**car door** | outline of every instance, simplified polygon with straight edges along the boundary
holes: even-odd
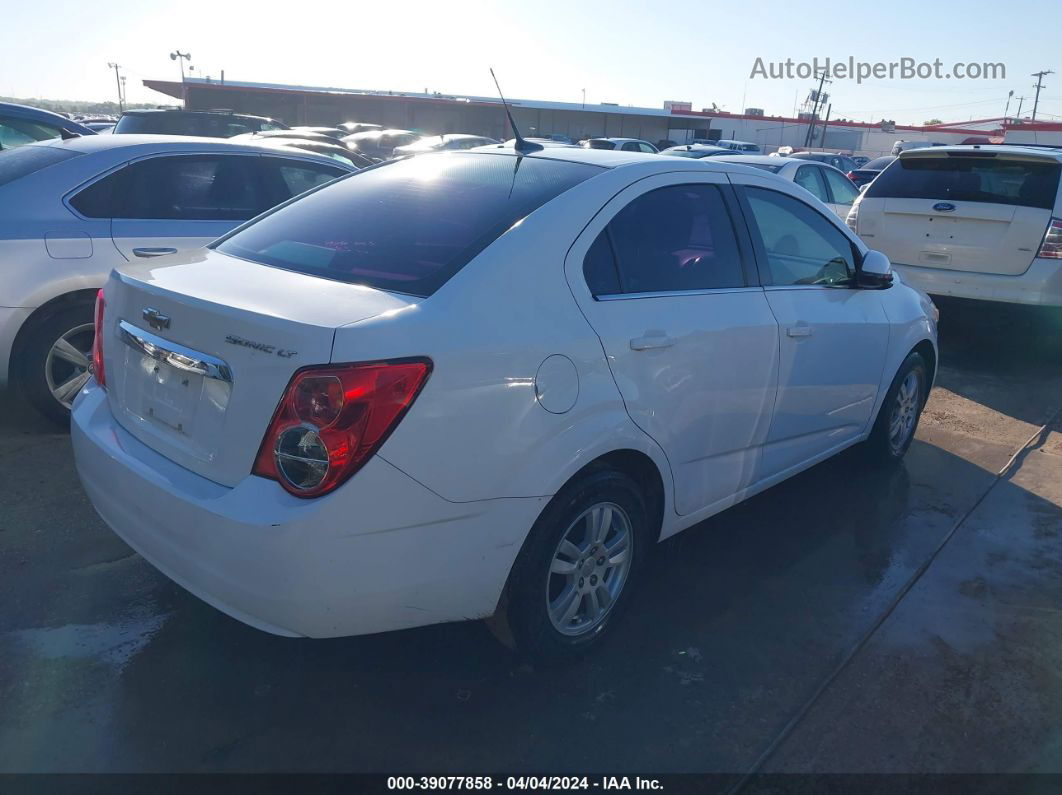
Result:
[[[777,326],[751,265],[751,249],[743,225],[733,223],[740,216],[724,174],[679,174],[648,177],[616,195],[597,215],[570,250],[566,263],[567,278],[586,317],[599,337],[626,408],[633,421],[662,447],[672,467],[677,512],[685,515],[731,500],[751,483],[768,431],[778,376]]]
[[[856,440],[868,426],[882,375],[890,327],[878,291],[855,288],[855,268],[859,251],[837,220],[829,218],[812,205],[776,183],[757,177],[732,175],[753,238],[766,298],[778,323],[780,362],[778,396],[762,459],[764,477],[773,477],[828,455]]]
[[[272,206],[254,170],[259,156],[253,153],[213,153],[157,155],[133,162],[124,168],[120,180],[121,200],[112,223],[112,237],[116,246],[127,259],[148,258],[201,247]]]

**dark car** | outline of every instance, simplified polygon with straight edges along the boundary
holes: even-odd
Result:
[[[373,123],[353,122],[344,122],[336,126],[340,129],[344,131],[346,135],[351,135],[356,133],[381,130],[384,129],[382,125]]]
[[[407,130],[393,129],[360,132],[345,137],[342,141],[358,152],[374,159],[381,160],[391,158],[396,147],[409,145],[421,139],[421,134]]]
[[[876,176],[896,159],[896,156],[888,155],[871,160],[860,167],[852,170],[847,173],[848,178],[854,182],[860,188],[874,180]]]
[[[13,148],[28,143],[62,137],[65,130],[68,135],[95,135],[95,131],[79,123],[58,114],[32,107],[10,103],[0,103],[0,150]]]
[[[287,125],[274,119],[228,111],[195,111],[159,109],[155,110],[133,110],[123,113],[112,132],[116,134],[157,134],[228,138],[245,133],[287,129]]]
[[[847,174],[857,168],[858,164],[853,161],[850,156],[826,152],[799,152],[788,155],[789,157],[797,159],[812,160],[826,163]]]

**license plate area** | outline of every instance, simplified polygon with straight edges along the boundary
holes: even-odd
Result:
[[[148,371],[149,379],[142,394],[141,416],[148,420],[162,425],[177,433],[188,436],[193,435],[196,410],[201,403],[204,379],[202,375],[180,370],[164,362],[154,360],[142,354],[141,369]]]

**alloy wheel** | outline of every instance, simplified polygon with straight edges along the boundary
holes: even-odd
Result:
[[[896,396],[889,423],[889,441],[891,452],[898,454],[902,451],[908,442],[913,432],[921,406],[921,380],[917,371],[912,369],[906,376],[902,382]]]
[[[633,556],[634,537],[629,517],[621,507],[612,502],[602,502],[589,507],[570,524],[557,546],[551,561],[546,590],[547,611],[553,627],[566,636],[581,636],[593,631],[602,624],[619,597],[627,580]]]
[[[89,368],[94,337],[94,324],[89,323],[79,325],[67,331],[55,341],[50,349],[45,362],[45,377],[48,389],[56,401],[65,408],[69,409],[78,393],[88,380],[90,376]]]

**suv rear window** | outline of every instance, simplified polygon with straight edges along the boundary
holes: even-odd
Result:
[[[0,186],[43,169],[54,164],[79,155],[80,153],[52,146],[31,146],[0,150]]]
[[[427,297],[516,222],[566,190],[604,170],[596,166],[545,159],[480,153],[454,152],[398,160],[346,177],[284,206],[217,244],[218,250],[243,259],[321,277]]]
[[[112,132],[124,134],[162,134],[226,138],[245,133],[269,130],[282,129],[281,125],[276,124],[260,118],[222,113],[189,113],[177,111],[159,111],[144,113],[129,113],[122,116]]]
[[[909,198],[991,203],[1054,209],[1061,167],[1058,163],[1021,160],[998,157],[989,153],[963,154],[958,155],[900,158],[879,174],[864,194],[869,198]]]

